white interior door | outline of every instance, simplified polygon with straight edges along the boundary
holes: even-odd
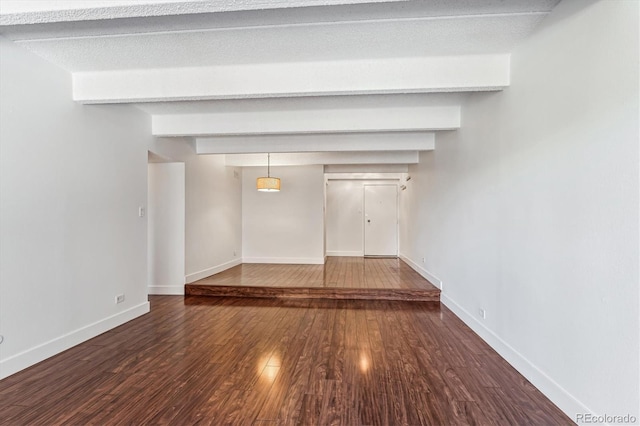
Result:
[[[398,230],[398,221],[397,217],[398,213],[397,203],[398,197],[397,185],[364,185],[364,252],[365,256],[397,256]]]

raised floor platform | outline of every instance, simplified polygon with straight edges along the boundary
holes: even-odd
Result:
[[[440,302],[440,290],[398,258],[329,257],[325,265],[242,264],[185,286],[185,295],[225,297],[238,297],[336,299],[382,300],[395,300]]]

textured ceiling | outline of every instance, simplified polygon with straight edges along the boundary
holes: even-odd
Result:
[[[0,27],[2,33],[52,62],[70,71],[83,71],[212,66],[216,65],[435,56],[506,53],[530,33],[556,4],[557,0],[470,1],[466,0],[407,1],[318,7],[290,7],[332,3],[325,1],[280,1],[266,2],[215,1],[211,2],[165,2],[128,6],[140,16],[134,18],[50,23],[37,25],[6,25]],[[204,10],[227,10],[257,8],[275,7],[286,4],[286,9],[217,13],[195,13]],[[4,21],[14,22],[10,18],[46,15],[55,12],[37,11],[28,13],[0,15]],[[117,18],[120,0],[111,8],[101,8],[105,14],[110,10]],[[78,14],[87,14],[96,9],[81,9]],[[101,0],[96,6],[109,3]],[[152,3],[139,0],[132,3]],[[66,2],[54,2],[59,7]]]
[[[414,108],[459,106],[467,95],[463,93],[437,93],[442,72],[437,67],[459,62],[422,62],[434,68],[426,69],[410,59],[433,58],[455,58],[471,68],[455,75],[461,79],[455,86],[467,90],[499,90],[491,73],[470,58],[510,53],[532,32],[560,0],[426,0],[422,1],[348,0],[103,0],[14,1],[0,0],[0,34],[72,73],[95,73],[114,76],[118,80],[129,89],[136,87],[134,74],[144,71],[153,79],[153,87],[164,87],[170,74],[178,84],[197,74],[186,70],[200,69],[210,77],[210,70],[235,70],[234,66],[249,66],[262,71],[276,63],[283,72],[267,79],[263,73],[252,74],[253,93],[288,93],[287,79],[305,82],[308,92],[295,91],[296,98],[181,101],[172,103],[167,97],[150,98],[159,102],[135,104],[153,116],[183,116],[186,124],[196,116],[227,115],[241,124],[243,117],[257,117],[256,113],[269,110],[285,121],[288,112],[311,111],[306,117],[339,111],[366,110],[373,134],[389,112],[394,110],[398,124],[408,119],[401,114]],[[345,87],[340,96],[333,95],[330,87],[363,81],[385,81],[388,75],[401,87],[406,80],[407,93],[416,91],[424,94],[392,95],[382,87],[366,90],[373,95],[354,95]],[[338,64],[329,78],[306,81],[295,64],[309,64],[317,70],[319,64]],[[201,81],[184,87],[245,87],[247,80],[234,71],[216,73],[234,81]],[[351,66],[354,60],[371,60],[373,65],[354,76]],[[420,80],[434,85],[415,88],[407,83],[417,75],[432,75]],[[379,137],[393,143],[393,133]],[[194,95],[188,99],[207,99],[203,90],[202,96]],[[474,86],[475,81],[486,81],[486,87]],[[508,56],[502,74],[508,77]],[[318,125],[308,118],[310,130]],[[265,152],[269,150],[269,138],[265,138]],[[312,96],[325,90],[328,96]],[[99,86],[105,91],[118,86]],[[354,131],[345,125],[344,134]],[[366,133],[368,129],[360,127],[357,131]],[[262,89],[255,84],[271,85]],[[465,80],[469,76],[482,78]],[[297,123],[291,128],[303,128]],[[304,138],[304,130],[297,137]]]
[[[198,27],[204,22],[222,24],[238,25],[238,19],[247,24],[253,20],[254,24],[329,20],[374,19],[400,17],[431,16],[442,16],[532,12],[549,12],[560,0],[429,0],[417,1],[395,0],[235,0],[56,0],[0,0],[0,26],[14,25],[65,22],[75,23],[90,20],[89,27],[101,20],[127,22],[124,18],[151,17],[168,17],[172,20],[180,15],[201,16],[195,22]]]
[[[21,41],[29,50],[70,71],[83,71],[212,66],[238,64],[320,61],[355,59],[469,55],[510,52],[546,15],[540,13],[510,15],[491,15],[427,18],[405,18],[390,20],[286,25],[163,32]]]
[[[340,4],[372,3],[386,0],[205,0],[55,0],[2,0],[0,14],[0,25],[26,24],[56,22],[67,22],[134,17],[167,16],[202,13],[275,9],[295,7],[322,6]]]

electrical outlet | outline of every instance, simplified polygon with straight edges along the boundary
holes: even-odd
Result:
[[[236,251],[233,251],[233,256],[235,257],[237,255]]]
[[[120,294],[115,297],[115,302],[116,304],[123,303],[125,299],[125,295],[124,294]]]
[[[484,309],[480,308],[479,310],[479,314],[482,319],[486,319],[486,311]]]
[[[422,263],[425,264],[426,264],[426,259],[424,256],[422,259]]]
[[[139,209],[139,217],[144,217],[145,215],[145,208],[142,206],[140,206]]]

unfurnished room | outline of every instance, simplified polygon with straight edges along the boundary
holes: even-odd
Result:
[[[285,0],[259,1],[209,0],[0,0],[0,425],[168,424],[173,425],[541,425],[640,424],[640,2],[636,0]]]

